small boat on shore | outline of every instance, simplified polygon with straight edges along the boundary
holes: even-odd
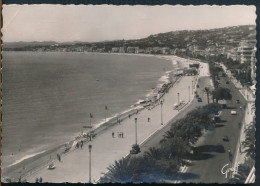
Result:
[[[47,168],[47,169],[52,170],[56,168],[57,167],[53,164],[55,163],[51,163]]]

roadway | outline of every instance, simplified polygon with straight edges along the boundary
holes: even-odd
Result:
[[[227,183],[228,179],[221,172],[222,167],[228,163],[231,165],[229,158],[228,150],[230,150],[233,157],[230,161],[233,161],[239,142],[240,128],[238,124],[239,122],[243,123],[243,120],[246,102],[245,100],[238,90],[231,82],[227,77],[220,77],[220,86],[225,88],[229,88],[231,92],[232,96],[232,100],[228,100],[226,103],[227,105],[227,109],[223,109],[221,115],[221,122],[216,124],[215,129],[211,131],[207,131],[198,141],[196,145],[198,152],[191,160],[192,161],[191,165],[187,168],[185,173],[181,182],[206,183]],[[137,155],[140,156],[151,147],[160,147],[160,141],[163,137],[164,133],[169,130],[171,126],[170,124],[184,117],[190,111],[196,108],[207,104],[207,97],[205,92],[203,91],[205,87],[210,87],[209,77],[201,77],[198,81],[199,88],[197,89],[198,93],[202,99],[202,102],[197,102],[197,99],[193,99],[192,103],[187,107],[183,110],[175,117],[166,126],[156,133],[148,140],[140,146],[142,152]],[[237,115],[230,115],[232,109],[237,111]],[[229,140],[228,142],[223,141],[223,136],[228,136]],[[235,101],[238,99],[241,100],[239,104]],[[230,82],[229,84],[226,84],[226,80]],[[209,100],[212,102],[212,99]],[[241,128],[243,127],[241,124]],[[241,110],[240,105],[242,108]]]
[[[221,122],[217,124],[215,130],[209,131],[198,141],[197,148],[199,151],[199,155],[192,161],[192,165],[187,169],[186,174],[193,175],[190,179],[182,180],[188,182],[199,183],[227,183],[228,179],[225,175],[221,173],[221,170],[224,165],[233,163],[235,155],[236,154],[239,141],[240,131],[243,126],[239,127],[238,123],[243,123],[244,114],[246,102],[245,100],[233,83],[231,83],[227,77],[220,77],[220,86],[230,89],[232,96],[232,100],[226,102],[228,108],[222,110],[221,118]],[[237,115],[230,115],[232,109],[237,111]],[[233,157],[230,162],[228,150],[230,150]],[[223,141],[223,136],[228,136],[229,141]],[[235,100],[240,100],[239,105]],[[230,82],[229,84],[226,84],[226,80]],[[224,168],[224,173],[226,170]],[[241,110],[240,105],[242,108]]]

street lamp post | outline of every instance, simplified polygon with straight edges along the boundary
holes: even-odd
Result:
[[[105,110],[105,124],[106,122],[106,108]]]
[[[137,118],[135,118],[135,143],[137,146]]]
[[[192,88],[191,86],[192,92],[192,96],[193,94],[193,80],[192,83]]]
[[[161,125],[163,125],[163,117],[162,108],[163,104],[162,99],[160,103],[161,105]]]
[[[91,183],[91,155],[92,145],[90,145],[88,146],[89,150],[89,183]]]
[[[189,103],[190,101],[190,86],[188,86],[189,92],[188,90],[189,98]]]
[[[178,106],[179,104],[179,92],[177,93],[178,95]]]

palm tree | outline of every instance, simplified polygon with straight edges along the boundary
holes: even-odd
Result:
[[[163,134],[164,138],[169,138],[167,139],[172,138],[175,136],[175,131],[173,130],[168,130],[170,131],[166,131],[164,135]]]
[[[227,182],[232,183],[245,183],[246,180],[250,172],[251,168],[247,161],[246,162],[238,166],[238,170],[237,174],[235,174],[233,178],[229,179],[229,181]]]
[[[144,157],[147,158],[153,159],[156,160],[160,160],[161,158],[161,154],[160,149],[154,147],[150,147],[148,152],[147,150],[144,154]]]
[[[242,143],[245,149],[246,148],[243,152],[247,154],[245,155],[249,157],[253,160],[255,160],[255,134],[256,130],[255,126],[255,122],[252,122],[248,128],[247,128],[245,132],[246,132],[246,136],[244,141]]]
[[[121,182],[119,183],[126,182],[133,182],[136,171],[138,168],[136,158],[135,158],[125,157],[127,158],[123,158],[118,161],[114,161],[116,162],[112,165],[109,165],[108,169],[108,173],[104,175],[100,181],[101,183],[108,182],[116,183]]]
[[[209,105],[209,95],[212,94],[211,89],[210,91],[209,87],[205,87],[204,91],[207,95],[207,100]]]

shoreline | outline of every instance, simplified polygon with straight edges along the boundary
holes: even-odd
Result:
[[[60,153],[65,156],[71,152],[73,152],[73,144],[74,142],[79,140],[83,140],[86,142],[90,141],[83,137],[76,136],[75,139],[66,142],[61,144],[58,146],[51,149],[47,149],[47,150],[32,157],[27,158],[12,165],[10,165],[2,169],[2,176],[6,175],[8,178],[15,179],[19,179],[20,175],[22,175],[22,177],[26,177],[33,172],[37,172],[37,170],[48,164],[51,161],[55,161],[56,159],[56,153]],[[104,131],[113,126],[117,124],[117,118],[121,117],[120,118],[121,122],[122,121],[128,118],[129,113],[130,115],[134,115],[137,109],[140,111],[144,109],[145,109],[145,107],[140,105],[140,107],[136,109],[135,106],[133,109],[124,111],[120,113],[116,117],[117,113],[108,121],[100,125],[93,129],[94,132],[98,134],[102,134]],[[148,55],[151,57],[166,58],[166,56],[164,56]],[[171,60],[173,63],[173,57],[176,57],[174,56],[167,56],[167,60]],[[64,149],[68,146],[66,145],[70,146],[70,150],[68,152],[64,152]],[[50,156],[51,158],[49,159],[46,157]],[[132,55],[139,55],[137,54],[129,54]],[[174,66],[173,69],[171,72],[175,71],[174,70]],[[165,92],[164,93],[161,97],[164,96]],[[14,176],[11,176],[13,172]],[[19,178],[18,176],[17,174],[19,174]]]

